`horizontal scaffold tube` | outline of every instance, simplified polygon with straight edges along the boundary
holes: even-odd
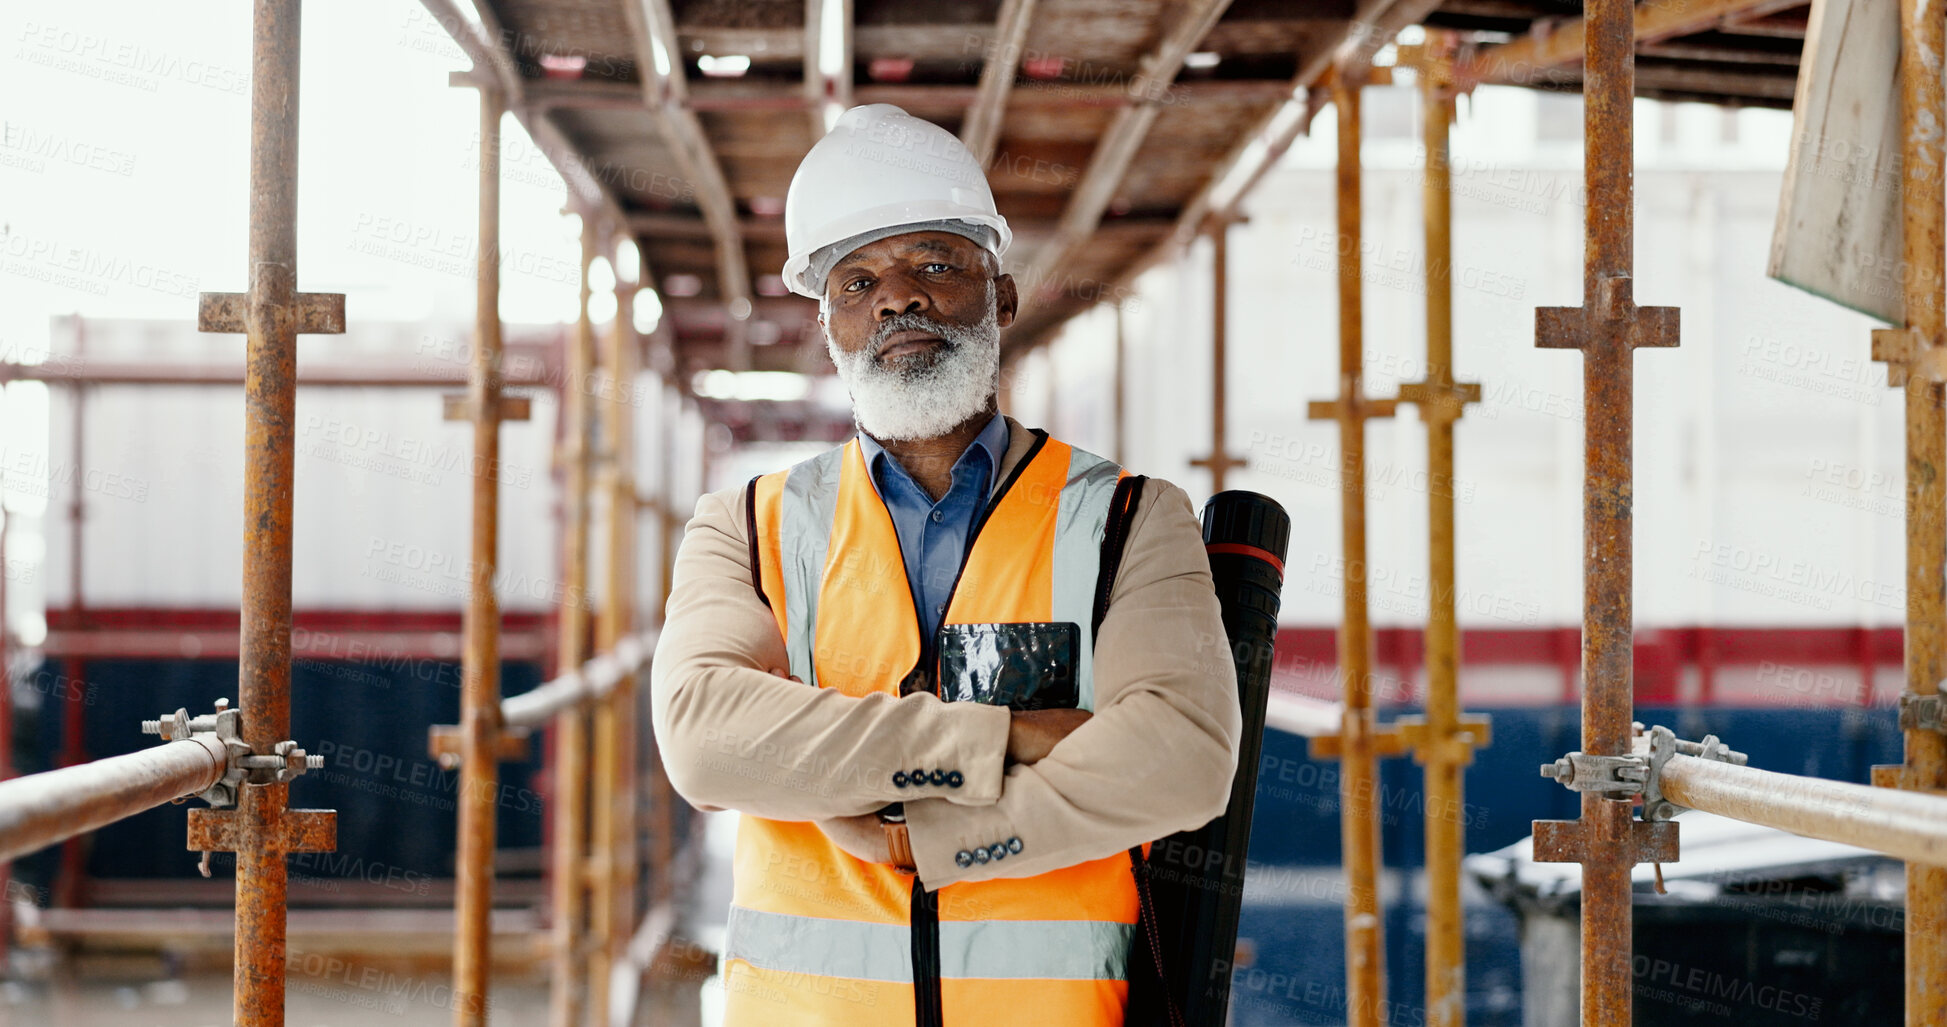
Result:
[[[173,741],[141,751],[0,782],[0,862],[13,859],[177,799],[204,791],[224,777],[228,760],[224,745],[213,733]]]
[[[1685,755],[1672,755],[1662,768],[1660,782],[1663,795],[1679,805],[1805,836],[1864,847],[1909,861],[1947,866],[1947,797],[1773,772]]]
[[[509,728],[538,728],[559,713],[580,704],[607,695],[622,678],[639,670],[647,661],[655,648],[658,632],[652,630],[622,639],[611,652],[592,658],[574,672],[546,682],[529,691],[501,700],[502,723]]]

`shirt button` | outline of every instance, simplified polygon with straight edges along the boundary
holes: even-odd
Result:
[[[936,523],[942,522],[944,518],[943,512],[938,510],[933,510],[931,513],[931,520]]]
[[[944,603],[938,603],[936,606],[936,615],[943,615],[946,604]]]

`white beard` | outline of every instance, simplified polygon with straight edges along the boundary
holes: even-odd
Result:
[[[1000,332],[990,284],[987,314],[972,326],[955,325],[916,313],[901,314],[876,327],[873,338],[858,351],[847,353],[837,346],[827,329],[828,352],[853,401],[855,421],[861,429],[880,441],[912,441],[939,437],[983,411],[998,391]],[[900,357],[882,363],[875,358],[890,334],[911,328],[936,333],[948,344],[936,351]]]

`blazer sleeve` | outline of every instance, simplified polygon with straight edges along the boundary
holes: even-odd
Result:
[[[651,667],[652,720],[657,746],[672,785],[683,797],[701,808],[732,809],[769,819],[808,820],[865,814],[897,801],[939,796],[942,804],[990,804],[1000,796],[1009,720],[1007,709],[971,703],[945,703],[930,694],[848,696],[834,689],[808,686],[771,672],[788,674],[789,660],[773,614],[753,586],[742,487],[702,496],[685,533],[674,567],[673,585]],[[961,772],[962,786],[893,784],[894,772],[936,769]]]
[[[1209,822],[1227,806],[1242,725],[1233,663],[1202,541],[1200,523],[1184,490],[1154,478],[1148,481],[1094,648],[1095,715],[1035,764],[1008,766],[998,802],[971,809],[931,799],[905,803],[909,834],[920,878],[932,889],[960,881],[1033,875],[1106,856]],[[1011,849],[1016,838],[1020,849],[1001,860],[960,867],[958,853],[999,843]]]

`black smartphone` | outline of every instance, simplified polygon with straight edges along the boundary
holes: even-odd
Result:
[[[1078,705],[1077,659],[1079,626],[1071,622],[944,624],[939,637],[937,675],[941,698],[950,701],[968,701],[1005,706],[1015,710],[1074,708]]]

